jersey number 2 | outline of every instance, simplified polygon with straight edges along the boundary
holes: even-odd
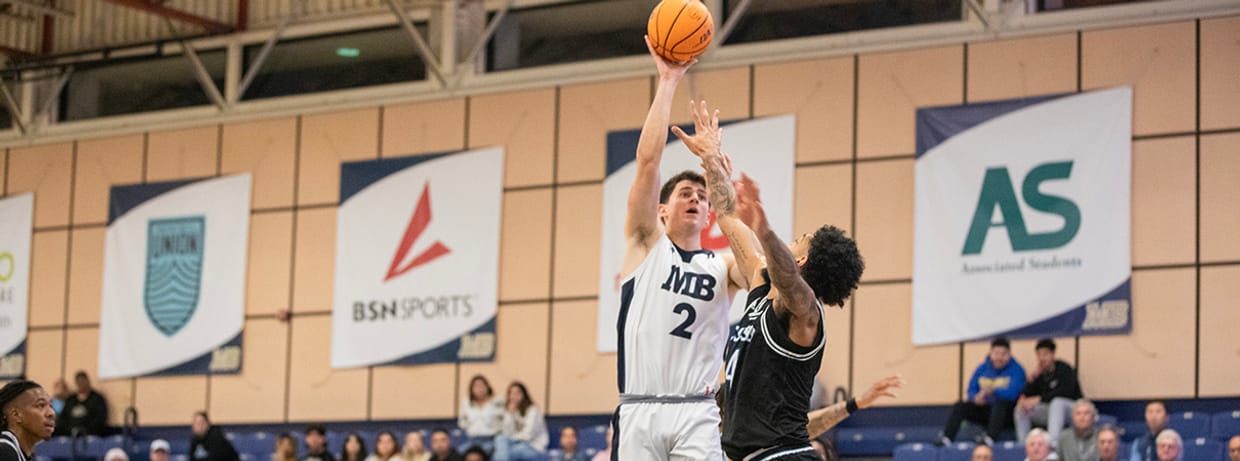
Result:
[[[685,303],[680,303],[674,307],[673,312],[677,314],[687,313],[686,318],[674,329],[670,333],[671,335],[686,339],[691,339],[693,333],[687,330],[696,321],[696,312],[692,305]]]

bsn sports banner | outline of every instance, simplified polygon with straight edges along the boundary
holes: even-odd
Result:
[[[795,155],[795,118],[791,115],[728,123],[723,131],[723,151],[731,157],[736,179],[742,171],[752,177],[761,188],[763,205],[772,227],[781,238],[789,239],[792,231]],[[625,248],[623,226],[627,209],[627,198],[636,170],[635,156],[640,130],[609,132],[607,142],[607,159],[602,208],[603,214],[599,283],[598,351],[613,352],[617,350],[617,319],[620,301],[620,284],[628,274],[620,274]],[[701,162],[670,131],[660,167],[660,181],[664,181],[682,171],[689,170],[702,173]],[[702,232],[702,247],[718,253],[731,253],[728,241],[719,230],[712,211],[710,226]],[[735,295],[729,314],[730,323],[735,324],[744,312],[745,291],[740,291]],[[693,133],[692,126],[681,126],[688,133]]]
[[[100,328],[99,377],[108,378],[154,375],[224,374],[240,372],[251,190],[250,174],[235,176],[112,187],[109,199],[109,215],[105,247],[103,291]]]
[[[33,210],[33,194],[28,193],[0,200],[0,380],[17,379],[25,374],[25,346],[27,334],[27,320]]]
[[[337,217],[337,239],[331,363],[333,367],[353,367],[384,364],[415,364],[494,360],[499,248],[503,185],[503,150],[498,147],[464,152],[346,163],[341,168],[340,202]]]
[[[1064,336],[1127,333],[1131,330],[1130,201],[1131,153],[1131,88],[1120,88],[1086,93],[917,110],[915,225],[913,288],[913,343],[919,345],[983,339],[1001,334],[1016,337]]]

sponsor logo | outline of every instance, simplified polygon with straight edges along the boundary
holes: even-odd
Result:
[[[7,282],[12,278],[16,269],[15,257],[9,252],[4,252],[0,254],[0,283]]]
[[[203,246],[205,235],[205,216],[152,219],[148,224],[146,268],[144,303],[148,319],[164,335],[173,336],[185,326],[193,315],[198,304],[202,279]]]
[[[1055,231],[1040,233],[1029,233],[1007,168],[999,167],[987,169],[963,249],[962,255],[975,255],[980,254],[991,228],[1005,227],[1013,251],[1017,252],[1058,248],[1068,244],[1076,235],[1081,225],[1081,212],[1077,204],[1067,198],[1043,193],[1040,188],[1045,181],[1068,180],[1072,169],[1072,160],[1041,164],[1032,169],[1023,180],[1021,193],[1026,205],[1035,210],[1060,216],[1064,221],[1063,227]],[[1003,218],[999,222],[992,221],[996,207]]]
[[[1130,305],[1128,300],[1122,299],[1088,303],[1085,307],[1086,317],[1080,329],[1087,331],[1124,328],[1128,324]]]
[[[429,197],[430,199],[429,181],[424,186],[414,213],[411,218],[396,252],[389,266],[384,282],[387,282],[413,269],[431,262],[449,253],[449,249],[439,241],[434,242],[430,247],[420,253],[406,264],[402,265],[413,245],[426,229],[432,219]]]

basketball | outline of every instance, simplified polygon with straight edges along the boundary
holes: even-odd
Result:
[[[647,34],[656,53],[665,59],[675,62],[687,62],[705,52],[711,42],[714,30],[713,18],[705,5],[699,0],[662,0],[653,10],[648,22]]]

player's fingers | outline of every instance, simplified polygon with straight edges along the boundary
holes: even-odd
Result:
[[[671,129],[672,133],[676,135],[681,141],[687,145],[690,144],[691,138],[682,130],[677,126],[672,126]]]

